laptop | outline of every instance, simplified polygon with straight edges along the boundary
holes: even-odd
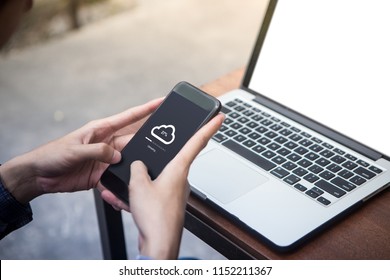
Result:
[[[220,96],[226,118],[221,128],[195,160],[190,170],[189,180],[193,193],[236,221],[242,226],[279,251],[287,251],[295,248],[332,223],[361,205],[374,195],[386,189],[390,183],[390,155],[388,104],[385,99],[390,92],[389,72],[390,58],[390,2],[381,0],[270,0],[267,6],[260,31],[240,88]]]

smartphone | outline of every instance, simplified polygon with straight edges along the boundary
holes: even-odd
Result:
[[[123,201],[128,204],[128,185],[130,177],[130,165],[133,161],[140,160],[147,166],[149,174],[152,180],[156,179],[166,165],[170,162],[197,130],[210,120],[220,111],[221,107],[220,101],[190,84],[186,82],[179,82],[172,90],[157,109],[147,120],[124,148],[121,153],[123,157],[119,163],[111,165],[106,169],[101,178],[101,183]]]

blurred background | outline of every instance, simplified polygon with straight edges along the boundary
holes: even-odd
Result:
[[[91,120],[108,116],[160,96],[166,95],[177,82],[184,80],[199,86],[246,65],[259,28],[266,0],[39,0],[35,0],[34,8],[24,18],[17,33],[0,54],[0,163],[74,130]],[[69,194],[55,194],[39,197],[31,203],[34,214],[34,221],[0,241],[0,259],[102,259],[102,252],[92,191]],[[180,255],[208,259],[225,259],[221,255],[185,230]],[[137,232],[130,214],[123,214],[128,257],[133,259],[137,253]]]

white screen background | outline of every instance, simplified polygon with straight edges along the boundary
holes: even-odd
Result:
[[[385,154],[390,155],[390,141],[388,109],[390,104],[387,99],[390,93],[390,1],[379,0],[279,0],[249,86],[252,89],[270,98],[353,138]]]

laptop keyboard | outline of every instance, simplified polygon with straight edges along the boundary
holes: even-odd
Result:
[[[226,118],[218,133],[212,137],[217,142],[240,155],[302,193],[323,205],[328,206],[381,173],[381,169],[359,158],[344,151],[341,147],[336,147],[317,137],[290,124],[237,98],[225,104],[222,110],[225,114]]]

